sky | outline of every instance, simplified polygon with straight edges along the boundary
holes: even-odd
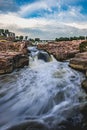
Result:
[[[29,36],[29,38],[35,38],[37,37],[43,40],[43,39],[45,40],[54,39],[60,37],[65,37],[78,36],[82,35],[87,36],[87,0],[0,0],[0,28],[7,29],[8,29],[13,32],[15,32],[16,35],[20,35]]]

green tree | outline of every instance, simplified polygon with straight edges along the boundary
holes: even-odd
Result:
[[[6,36],[9,35],[9,30],[7,28],[4,32]]]
[[[81,40],[85,40],[85,36],[79,36],[80,41]]]
[[[28,38],[28,36],[25,36],[25,40],[29,39]]]
[[[4,29],[0,29],[0,35],[4,33]]]
[[[19,36],[19,40],[22,41],[23,40],[23,36],[21,36],[23,35]]]
[[[30,37],[29,41],[34,42],[35,42],[35,40],[31,38]]]
[[[34,38],[36,39],[34,40],[39,42],[40,40],[40,38]]]

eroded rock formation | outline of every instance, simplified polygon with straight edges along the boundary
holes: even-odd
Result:
[[[28,65],[29,61],[29,59],[27,53],[27,47],[25,43],[23,42],[21,42],[15,43],[4,40],[1,40],[0,43],[0,74],[8,73],[12,72],[15,68],[24,67],[26,65]]]
[[[54,57],[58,60],[62,61],[63,60],[67,60],[65,59],[71,58],[75,56],[75,54],[79,53],[79,45],[81,42],[81,40],[77,40],[75,41],[64,41],[60,42],[50,43],[43,45],[39,44],[38,47],[38,49],[40,49],[44,50],[53,55],[54,55]]]
[[[86,79],[82,82],[82,86],[86,91],[87,93],[87,41],[82,42],[79,46],[79,48],[81,53],[76,54],[74,58],[71,59],[69,65],[73,68],[79,70],[84,71],[86,75]]]

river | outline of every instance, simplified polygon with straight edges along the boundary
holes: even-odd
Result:
[[[57,60],[52,56],[49,62],[43,61],[45,60],[37,57],[39,51],[33,47],[29,47],[30,53],[30,55],[29,66],[22,69],[18,69],[13,72],[13,73],[0,76],[0,130],[86,130],[87,128],[87,121],[85,113],[87,112],[86,108],[87,104],[87,96],[83,89],[81,87],[81,83],[84,78],[84,74],[81,73],[72,69],[68,66],[68,61],[64,62],[55,61]]]

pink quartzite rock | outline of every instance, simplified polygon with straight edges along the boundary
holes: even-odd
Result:
[[[53,55],[56,59],[61,61],[64,60],[71,58],[75,56],[75,54],[79,53],[79,44],[83,41],[79,40],[75,40],[77,41],[66,41],[58,42],[50,43],[42,45],[40,44],[38,45],[38,49],[40,49],[44,50]]]
[[[27,47],[25,43],[23,42],[24,43],[20,42],[16,43],[5,41],[4,42],[0,42],[0,74],[3,74],[12,72],[15,68],[24,67],[26,65],[28,65],[29,61],[29,59],[27,53]]]
[[[86,71],[87,69],[87,52],[82,52],[84,53],[79,53],[75,55],[75,58],[72,58],[70,61],[69,65],[73,68],[79,70]]]

